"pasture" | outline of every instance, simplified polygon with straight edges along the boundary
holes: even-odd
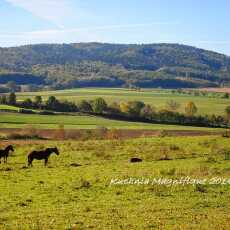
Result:
[[[59,99],[66,100],[71,100],[75,102],[78,102],[83,99],[91,100],[97,97],[103,97],[108,103],[124,101],[132,101],[137,100],[142,101],[153,106],[157,109],[164,109],[167,101],[172,100],[176,101],[181,105],[179,109],[180,112],[184,112],[184,108],[187,102],[192,101],[197,105],[198,109],[198,114],[210,114],[223,115],[226,107],[230,105],[230,99],[224,99],[220,97],[212,97],[211,94],[206,96],[196,96],[183,94],[173,93],[169,90],[153,89],[143,89],[139,91],[129,89],[109,88],[78,88],[80,89],[60,90],[54,91],[32,92],[18,93],[17,95],[20,101],[26,98],[32,98],[36,95],[41,95],[45,101],[51,94]]]
[[[229,229],[230,192],[229,185],[174,185],[170,186],[153,184],[141,185],[127,185],[111,184],[112,179],[124,180],[130,178],[142,179],[147,178],[166,178],[177,179],[187,176],[200,179],[217,177],[224,178],[230,178],[230,162],[228,156],[230,145],[229,139],[217,136],[207,137],[184,137],[142,138],[133,140],[73,141],[1,141],[1,148],[9,143],[14,145],[15,152],[9,156],[7,165],[0,164],[0,208],[1,212],[0,219],[0,229],[7,229],[107,229]],[[43,162],[34,161],[34,167],[27,169],[27,154],[33,150],[38,150],[55,146],[59,148],[60,156],[51,155],[48,167],[44,167]],[[129,163],[130,157],[141,157],[144,162],[133,164]]]

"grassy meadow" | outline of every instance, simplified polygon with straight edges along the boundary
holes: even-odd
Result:
[[[38,129],[56,129],[62,126],[66,129],[97,129],[102,126],[111,129],[127,129],[132,133],[136,130],[145,130],[194,131],[200,135],[202,130],[216,135],[206,136],[178,136],[158,135],[154,137],[141,136],[140,138],[94,140],[90,137],[83,140],[78,138],[58,141],[54,137],[49,140],[17,139],[0,139],[0,149],[11,143],[15,147],[15,152],[10,154],[7,164],[0,164],[0,211],[0,229],[12,229],[35,230],[42,229],[68,230],[91,229],[169,229],[228,229],[229,223],[229,204],[230,198],[229,185],[215,184],[194,185],[132,184],[114,184],[110,181],[122,181],[131,178],[141,181],[160,178],[177,180],[187,177],[199,180],[210,180],[215,177],[230,179],[230,140],[213,132],[221,129],[155,124],[121,121],[92,116],[80,115],[45,115],[16,113],[18,108],[10,106],[1,105],[0,110],[6,110],[0,113],[0,127],[2,131],[6,128],[12,128],[9,132],[15,132],[14,128],[24,131],[26,127],[31,131]],[[159,109],[164,108],[167,101],[172,100],[179,102],[181,106],[180,111],[183,112],[184,105],[189,101],[194,101],[200,114],[223,114],[225,107],[229,105],[229,99],[173,94],[168,90],[147,90],[137,91],[121,89],[79,89],[17,94],[18,99],[32,98],[36,95],[42,95],[44,100],[53,95],[62,100],[66,99],[78,102],[82,99],[90,100],[99,97],[105,98],[108,103],[114,102],[139,100],[152,105]],[[34,167],[27,168],[27,154],[33,150],[39,150],[54,146],[58,146],[60,152],[59,156],[51,155],[48,167],[44,167],[43,161],[34,161]],[[133,164],[129,162],[132,157],[142,158],[143,162]]]
[[[184,108],[187,102],[192,101],[197,105],[198,109],[198,114],[204,115],[205,114],[210,114],[223,115],[225,108],[230,105],[230,99],[226,99],[219,97],[212,97],[211,93],[206,96],[196,96],[183,94],[173,93],[169,90],[153,89],[143,89],[139,91],[129,89],[109,88],[80,88],[76,89],[53,91],[34,92],[32,93],[28,92],[22,93],[18,93],[18,97],[21,101],[26,98],[32,98],[36,95],[42,95],[45,101],[51,94],[59,99],[67,100],[71,100],[75,102],[78,102],[83,99],[88,99],[86,100],[94,99],[97,97],[103,97],[108,103],[124,101],[132,101],[137,100],[145,102],[147,104],[153,105],[157,109],[164,109],[167,101],[172,100],[176,101],[181,105],[178,111],[184,112]]]
[[[153,184],[143,185],[127,185],[111,184],[112,179],[124,180],[130,178],[142,179],[147,178],[160,178],[177,179],[187,176],[200,179],[217,177],[222,178],[230,178],[230,162],[228,157],[230,145],[229,139],[216,136],[208,137],[184,137],[142,138],[133,140],[73,141],[12,141],[16,151],[8,158],[8,165],[0,164],[0,208],[1,212],[0,219],[0,229],[74,229],[193,229],[229,229],[230,192],[229,185],[174,185],[170,186]],[[50,146],[59,146],[60,156],[51,155],[48,168],[43,167],[43,162],[35,161],[33,168],[26,168],[26,157],[29,151],[43,149]],[[141,157],[143,162],[135,164],[128,163],[131,157]],[[1,141],[1,146],[10,143]]]

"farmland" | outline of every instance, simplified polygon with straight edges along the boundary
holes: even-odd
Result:
[[[0,207],[1,211],[0,224],[0,229],[146,229],[229,229],[229,185],[174,185],[170,186],[162,185],[122,185],[110,184],[112,179],[123,180],[129,178],[165,178],[178,179],[185,176],[193,178],[206,179],[215,177],[224,178],[229,178],[230,161],[226,157],[230,145],[228,139],[216,136],[210,137],[186,137],[142,138],[133,140],[73,141],[11,141],[15,148],[15,152],[10,155],[7,165],[0,164],[0,195]],[[47,169],[43,166],[43,162],[35,161],[33,168],[26,168],[26,155],[33,150],[43,149],[50,146],[59,146],[60,156],[52,155]],[[143,162],[136,164],[129,163],[129,159],[134,156],[141,157]],[[0,143],[5,146],[9,141]]]
[[[13,106],[0,105],[0,122],[1,136],[0,145],[1,149],[12,143],[16,151],[10,154],[7,164],[0,164],[0,210],[2,210],[0,218],[0,229],[72,229],[189,229],[217,229],[221,226],[226,229],[229,225],[229,184],[170,185],[158,184],[118,184],[111,182],[117,180],[122,182],[131,178],[140,181],[150,180],[157,178],[176,180],[186,177],[209,181],[216,177],[223,179],[229,179],[230,157],[230,148],[229,139],[221,136],[222,129],[123,121],[108,119],[97,116],[80,114],[72,115],[57,114],[53,115],[27,114],[17,112],[18,108]],[[62,91],[27,93],[21,93],[17,94],[18,100],[32,98],[37,95],[42,95],[44,100],[53,95],[59,99],[78,102],[82,99],[93,99],[97,97],[104,97],[108,103],[115,101],[127,101],[140,100],[155,106],[158,110],[164,107],[166,102],[172,99],[181,104],[180,110],[183,111],[183,105],[188,101],[194,101],[201,114],[212,113],[222,114],[229,101],[220,97],[197,96],[173,94],[167,90],[152,90],[136,91],[120,89],[76,89]],[[48,167],[44,167],[43,162],[35,160],[32,168],[27,168],[27,156],[29,152],[55,146],[59,148],[60,156],[50,155]],[[88,133],[81,136],[76,135],[72,138],[52,135],[45,139],[33,139],[27,136],[32,135],[42,132],[46,133],[60,131],[62,126],[66,134],[71,131]],[[101,132],[102,128],[126,132],[126,138],[114,138],[97,136],[97,132]],[[144,161],[136,164],[130,163],[131,157],[138,157]],[[24,132],[26,136],[22,136],[18,139],[14,137]],[[96,131],[92,136],[88,135],[92,130]]]
[[[36,95],[41,95],[44,102],[51,95],[62,101],[65,100],[71,101],[78,103],[82,100],[92,100],[99,97],[103,97],[109,105],[113,102],[130,101],[142,101],[147,104],[151,105],[158,111],[165,108],[168,101],[172,100],[176,102],[180,105],[178,111],[184,114],[184,106],[190,101],[194,101],[198,109],[198,114],[204,115],[209,114],[224,115],[225,108],[229,105],[230,99],[223,98],[218,94],[214,97],[211,93],[204,96],[197,96],[185,94],[180,94],[176,92],[172,93],[172,90],[151,89],[138,91],[136,90],[123,89],[95,88],[80,88],[82,89],[61,90],[53,91],[31,92],[17,93],[17,100],[21,101],[27,98],[33,99]],[[215,130],[211,128],[201,128],[197,127],[176,125],[156,124],[152,124],[137,122],[122,121],[93,116],[78,114],[74,115],[49,115],[27,114],[14,113],[19,110],[19,108],[7,105],[0,105],[0,110],[9,112],[1,112],[0,121],[0,128],[25,128],[29,125],[41,129],[55,129],[62,125],[67,129],[94,129],[100,126],[101,127],[121,129],[164,130]]]
[[[82,116],[60,115],[49,115],[27,114],[13,113],[5,112],[1,112],[0,117],[0,128],[27,128],[28,126],[32,126],[38,129],[57,129],[60,125],[64,125],[64,128],[69,129],[94,129],[98,127],[102,127],[120,129],[126,129],[159,130],[193,130],[214,131],[220,130],[222,129],[200,127],[186,126],[175,125],[153,124],[144,123],[138,122],[132,122],[113,120],[101,118],[101,117],[81,115]]]
[[[41,95],[45,99],[52,95],[59,99],[66,100],[71,100],[75,102],[79,102],[80,100],[85,99],[89,100],[94,99],[98,97],[103,97],[108,103],[124,101],[132,101],[137,100],[142,101],[153,106],[157,109],[164,109],[167,101],[172,100],[176,101],[181,105],[178,112],[184,112],[184,107],[188,101],[193,101],[197,105],[198,109],[198,114],[204,115],[205,114],[210,114],[223,115],[225,109],[230,103],[230,99],[224,99],[219,96],[213,97],[211,93],[204,96],[199,96],[189,95],[183,94],[173,93],[169,90],[152,89],[143,89],[140,91],[126,89],[94,88],[81,88],[77,89],[54,91],[48,91],[31,93],[29,92],[22,93],[18,93],[19,100],[22,100],[26,98],[32,98],[36,95]]]

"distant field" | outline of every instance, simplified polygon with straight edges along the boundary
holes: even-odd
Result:
[[[230,88],[201,88],[197,90],[202,91],[211,92],[226,93],[230,93]]]
[[[109,128],[126,129],[147,129],[162,130],[160,129],[169,130],[205,130],[207,131],[218,130],[220,129],[187,126],[171,125],[156,124],[152,124],[137,122],[130,122],[114,120],[106,119],[100,117],[90,116],[82,116],[46,115],[29,114],[11,113],[0,113],[0,128],[24,128],[30,126],[35,127],[39,129],[54,129],[59,127],[59,125],[63,125],[67,129],[94,129],[101,126]]]
[[[82,88],[80,89],[76,89],[57,91],[53,91],[30,93],[19,93],[18,96],[20,100],[24,99],[29,97],[32,98],[36,95],[42,95],[45,100],[49,95],[53,95],[60,99],[72,100],[73,101],[78,102],[83,99],[93,99],[97,97],[102,97],[106,99],[108,103],[114,102],[139,100],[152,105],[159,109],[164,109],[167,101],[172,100],[176,101],[181,104],[179,111],[184,112],[184,107],[188,101],[194,101],[198,108],[198,114],[212,114],[223,115],[226,106],[230,105],[230,99],[214,98],[206,96],[195,96],[180,94],[174,94],[169,90],[161,90],[155,89],[153,90],[149,89],[138,91],[126,89],[97,88]]]
[[[17,111],[20,109],[18,107],[6,105],[0,104],[0,110],[6,110]]]

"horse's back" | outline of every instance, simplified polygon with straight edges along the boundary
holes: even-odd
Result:
[[[33,157],[33,155],[35,155],[37,151],[33,151],[29,153],[28,156],[29,157]]]
[[[32,151],[28,156],[28,158],[38,159],[39,160],[44,159],[48,156],[47,155],[44,151]]]

